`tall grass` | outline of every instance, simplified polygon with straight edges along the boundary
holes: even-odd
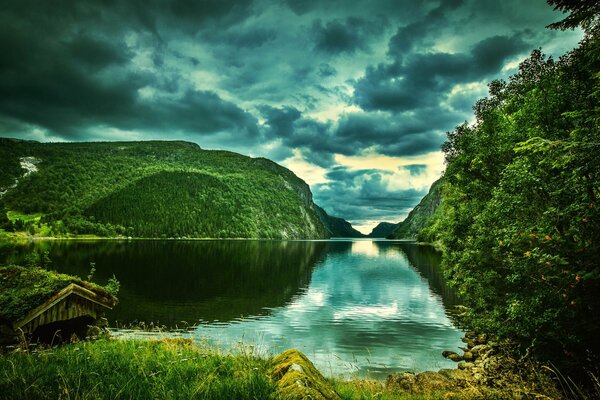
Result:
[[[16,352],[0,358],[0,399],[182,399],[266,399],[275,398],[275,386],[268,376],[268,360],[261,359],[248,352],[240,352],[233,355],[210,348],[200,348],[182,339],[153,341],[143,340],[102,340],[92,342],[82,342],[41,351],[27,352]]]

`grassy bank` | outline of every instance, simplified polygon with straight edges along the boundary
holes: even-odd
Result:
[[[214,349],[200,348],[184,341],[99,340],[94,342],[82,342],[44,351],[34,352],[16,352],[0,358],[0,399],[55,399],[60,398],[83,399],[112,399],[117,398],[150,399],[154,398],[169,399],[265,399],[274,398],[275,386],[267,375],[268,361],[244,352],[235,355],[223,354]]]
[[[101,339],[93,342],[81,342],[41,351],[22,352],[18,351],[0,357],[0,399],[130,399],[278,399],[277,386],[270,374],[271,360],[257,357],[250,351],[241,351],[234,354],[222,352],[214,348],[200,347],[182,339],[154,341]],[[384,382],[370,381],[342,381],[332,380],[332,384],[342,399],[435,399],[443,397],[443,392],[417,395],[403,394],[385,387]]]
[[[96,341],[80,342],[46,350],[18,351],[0,356],[0,399],[154,399],[276,399],[281,397],[273,370],[277,370],[271,360],[258,357],[248,348],[231,353],[211,347],[199,346],[186,339],[165,339],[160,341],[100,339]],[[523,375],[521,367],[510,365],[516,372],[496,376],[494,387],[477,384],[468,380],[450,387],[441,385],[439,373],[429,372],[417,375],[417,384],[407,387],[387,382],[357,379],[349,381],[330,379],[324,384],[333,388],[341,399],[396,399],[400,400],[453,399],[560,398],[584,399],[593,397],[561,395],[555,388],[540,386],[541,379]],[[457,375],[465,372],[457,369]]]

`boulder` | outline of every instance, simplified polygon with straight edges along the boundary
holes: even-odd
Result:
[[[451,360],[456,362],[464,360],[463,359],[463,357],[456,353],[457,352],[449,351],[443,351],[442,353],[443,357],[444,357]]]
[[[464,338],[461,338],[461,341],[467,344],[468,348],[471,348],[475,346],[476,344],[473,340],[466,337],[462,337]]]
[[[475,358],[472,352],[470,351],[466,351],[463,355],[464,360],[467,361],[471,361]]]
[[[474,339],[475,344],[477,344],[482,345],[487,343],[488,339],[487,335],[485,334],[479,334],[476,339]]]
[[[278,390],[278,398],[298,400],[303,399],[332,400],[339,400],[340,398],[333,388],[305,355],[296,349],[290,349],[276,356],[271,360],[272,364],[270,374],[277,384]]]
[[[472,331],[466,331],[464,337],[470,339],[474,339],[479,335],[476,332]]]
[[[401,391],[410,392],[412,391],[415,385],[416,379],[416,375],[411,372],[404,372],[392,374],[387,377],[386,384],[387,388],[393,388],[401,390]]]
[[[474,366],[474,364],[470,362],[465,362],[463,361],[458,363],[458,368],[462,370],[472,369]]]
[[[488,346],[487,346],[483,344],[479,344],[470,349],[471,353],[476,357],[484,353],[488,350]]]

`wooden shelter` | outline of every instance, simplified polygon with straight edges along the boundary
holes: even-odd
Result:
[[[13,323],[11,328],[16,332],[21,331],[26,334],[33,334],[38,327],[61,321],[65,321],[72,320],[76,318],[87,317],[91,318],[95,320],[103,314],[104,309],[112,309],[114,302],[72,282],[71,284],[31,311],[23,318]]]
[[[105,311],[116,305],[117,299],[102,288],[63,274],[58,274],[48,271],[34,271],[21,267],[8,267],[0,270],[1,283],[5,283],[5,294],[4,299],[20,299],[11,303],[25,303],[18,308],[22,312],[0,316],[0,341],[8,342],[20,337],[37,339],[43,341],[55,341],[57,334],[61,340],[68,340],[74,332],[79,338],[87,336],[89,326],[99,325],[98,321]],[[29,294],[28,287],[35,286],[36,282],[48,283],[50,279],[54,280],[48,286],[53,289],[45,292],[43,296],[23,295],[23,293]],[[13,283],[6,283],[11,280],[17,281]]]

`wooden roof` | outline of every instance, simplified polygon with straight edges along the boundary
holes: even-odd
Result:
[[[110,299],[99,295],[94,292],[74,283],[72,283],[29,312],[22,318],[12,324],[14,330],[22,329],[27,331],[32,331],[36,327],[45,323],[49,323],[68,319],[86,315],[96,317],[96,309],[101,308],[111,309],[116,303],[115,299]],[[78,298],[84,300],[84,302],[76,302],[79,306],[71,307],[65,301],[70,297]],[[54,312],[48,312],[62,303],[63,303],[63,310],[58,310]],[[35,327],[28,327],[31,329],[23,329],[27,325],[35,321]]]

